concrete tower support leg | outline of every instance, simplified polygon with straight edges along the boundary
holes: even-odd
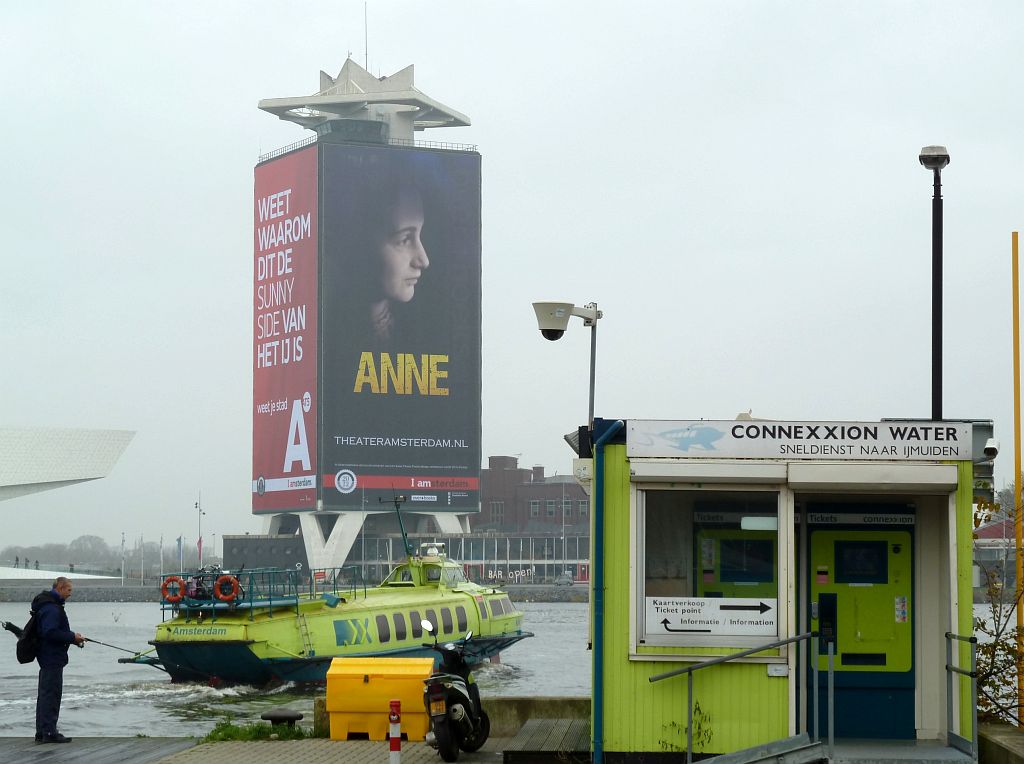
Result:
[[[300,527],[308,562],[311,568],[322,568],[341,567],[347,557],[363,524],[364,517],[363,513],[338,513],[338,517],[329,537],[325,539],[316,515],[308,512],[299,514]]]
[[[458,534],[468,532],[468,527],[464,530],[462,522],[463,518],[451,513],[430,513],[437,524],[442,534]]]
[[[283,521],[288,515],[288,513],[280,513],[276,514],[263,516],[262,531],[263,535],[276,535],[280,533],[280,528]]]

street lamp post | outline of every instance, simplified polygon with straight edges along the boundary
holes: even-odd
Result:
[[[942,321],[943,315],[942,286],[943,228],[943,205],[941,193],[941,171],[950,163],[950,157],[945,147],[932,145],[922,148],[919,157],[920,164],[933,172],[932,233],[932,421],[942,421]]]
[[[591,327],[590,381],[588,416],[588,426],[593,428],[596,360],[596,334],[598,321],[604,314],[599,310],[596,302],[589,303],[582,307],[575,306],[571,303],[559,302],[535,302],[533,305],[540,330],[545,339],[553,341],[560,339],[564,334],[571,316],[582,317],[585,326]]]

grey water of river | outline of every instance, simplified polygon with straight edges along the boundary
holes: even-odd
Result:
[[[75,603],[72,599],[66,606],[72,628],[90,638],[126,649],[127,653],[93,643],[80,650],[72,647],[65,674],[60,729],[69,736],[202,736],[225,717],[237,722],[258,721],[262,712],[274,707],[286,707],[302,712],[310,724],[314,698],[324,693],[323,687],[303,687],[287,684],[268,691],[245,686],[214,688],[199,684],[172,684],[161,671],[150,667],[122,665],[116,659],[147,648],[161,613],[153,603]],[[518,603],[524,614],[523,628],[536,634],[505,651],[501,663],[482,665],[475,673],[485,704],[487,696],[589,696],[591,687],[591,654],[588,650],[588,605],[584,603]],[[22,665],[16,661],[13,636],[0,632],[0,737],[33,735],[37,676],[36,664]],[[28,603],[0,603],[0,620],[22,625],[28,618]]]

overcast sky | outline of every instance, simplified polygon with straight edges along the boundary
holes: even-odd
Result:
[[[945,173],[945,417],[994,419],[1003,446],[996,482],[1012,479],[1011,232],[1024,222],[1023,6],[1018,3],[620,2],[434,2],[369,2],[366,56],[363,3],[19,3],[5,8],[0,37],[3,152],[0,419],[2,425],[129,429],[138,433],[108,479],[5,502],[0,547],[98,534],[109,541],[197,535],[194,503],[202,492],[204,536],[259,530],[250,512],[253,169],[259,155],[310,134],[257,109],[260,98],[306,95],[319,90],[319,70],[335,75],[348,55],[383,76],[414,63],[419,90],[470,117],[473,126],[429,131],[420,138],[476,144],[483,155],[483,455],[506,454],[565,474],[573,456],[562,440],[587,414],[589,335],[578,319],[559,343],[540,338],[529,303],[540,298],[600,304],[596,414],[608,418],[731,419],[741,410],[776,419],[849,420],[931,416],[931,176],[916,161],[922,145],[946,144],[953,160]]]

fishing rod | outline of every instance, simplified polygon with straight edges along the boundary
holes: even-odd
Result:
[[[4,621],[0,623],[0,627],[12,633],[15,637],[20,638],[22,635],[23,629],[10,622]],[[87,637],[83,637],[83,641],[98,644],[135,655],[139,652],[116,646]]]
[[[86,637],[82,637],[85,642],[90,642],[111,648],[117,650],[127,652],[133,655],[139,655],[138,651],[131,650],[112,645],[101,641]]]
[[[139,652],[116,646],[97,640],[85,636],[83,641],[90,642],[128,653],[134,656],[140,655]],[[7,621],[0,621],[0,628],[10,631],[16,638],[20,638],[22,631],[21,627]],[[209,679],[217,679],[214,675],[168,661],[162,661],[168,665],[194,672],[205,676]],[[149,664],[168,673],[167,669],[161,665]]]

